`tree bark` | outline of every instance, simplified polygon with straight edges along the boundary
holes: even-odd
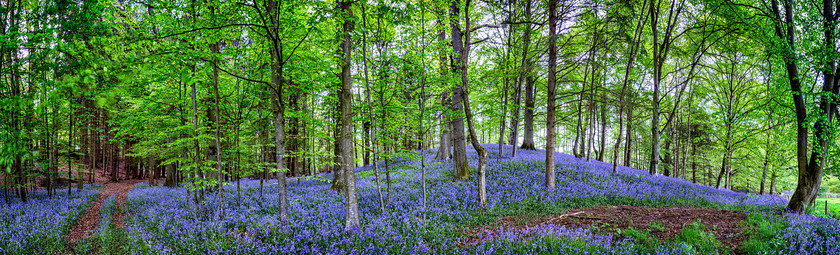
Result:
[[[280,36],[280,28],[278,22],[280,10],[275,10],[276,3],[272,0],[266,1],[266,10],[269,15],[269,23],[268,32],[272,45],[269,51],[272,60],[271,69],[271,86],[275,94],[272,98],[272,105],[274,118],[273,123],[275,130],[275,149],[276,153],[275,158],[277,171],[276,175],[278,186],[278,198],[279,220],[284,228],[288,225],[290,207],[288,199],[288,195],[285,160],[284,159],[286,152],[285,144],[286,140],[285,127],[285,116],[284,89],[286,81],[283,76],[283,66],[285,62],[283,58],[283,49],[282,44],[279,40]]]
[[[214,122],[215,130],[214,134],[215,142],[211,143],[210,150],[214,152],[217,169],[216,176],[217,174],[218,190],[218,216],[220,220],[224,218],[225,213],[224,190],[223,184],[225,175],[222,168],[220,129],[221,124],[219,120],[219,100],[218,77],[218,69],[219,61],[215,58],[218,56],[214,56],[212,74],[212,81],[214,96]],[[220,51],[219,42],[215,42],[210,45],[211,52],[217,55]],[[215,9],[211,6],[211,13],[215,13]],[[150,165],[150,169],[154,169],[154,165]],[[150,172],[151,176],[155,173]],[[154,162],[151,160],[150,164]]]
[[[832,129],[828,125],[832,120],[836,106],[835,100],[838,95],[838,87],[835,83],[836,69],[835,57],[825,57],[822,64],[823,80],[822,92],[824,96],[820,97],[817,112],[818,120],[814,122],[814,133],[816,141],[811,148],[810,160],[807,154],[808,147],[808,130],[806,125],[810,123],[803,95],[795,56],[795,30],[792,0],[784,0],[784,15],[779,10],[778,1],[772,0],[772,6],[773,12],[778,20],[774,24],[777,37],[785,41],[784,50],[785,56],[784,60],[792,93],[797,121],[797,151],[798,183],[787,207],[788,210],[798,213],[803,212],[805,207],[813,204],[818,194],[822,178],[823,167],[827,152],[827,144]],[[824,35],[822,49],[833,54],[837,53],[834,36],[837,17],[834,13],[835,0],[823,0],[822,21]],[[781,26],[785,28],[784,33]]]
[[[177,177],[176,170],[174,164],[167,164],[165,167],[165,174],[166,178],[164,184],[164,186],[169,187],[176,187],[178,183],[176,179]],[[172,142],[171,137],[166,144],[171,144]],[[167,154],[169,154],[170,149],[168,145],[167,148]]]
[[[599,143],[600,142],[599,150],[597,156],[597,160],[603,162],[606,148],[606,131],[607,123],[606,125],[607,117],[607,113],[606,104],[602,102],[601,106],[600,117],[601,126]],[[606,91],[602,91],[602,96],[605,100],[606,97]]]
[[[626,63],[622,86],[622,90],[620,95],[618,116],[619,122],[619,130],[617,134],[617,138],[613,150],[613,174],[617,174],[618,160],[618,152],[622,139],[624,124],[624,114],[626,106],[626,96],[628,88],[630,84],[630,75],[639,47],[641,34],[647,20],[648,16],[645,11],[648,1],[643,1],[641,14],[644,18],[638,19],[636,26],[634,30],[634,35],[627,64]],[[627,137],[628,142],[624,152],[624,165],[630,167],[630,151],[629,144],[631,139],[629,134],[631,133],[628,120]],[[631,113],[628,113],[628,118],[632,119]]]
[[[446,160],[451,158],[452,142],[451,124],[452,120],[447,109],[451,106],[451,90],[445,82],[441,84],[445,89],[441,93],[440,98],[441,104],[445,109],[441,112],[440,135],[439,147],[434,160]],[[438,36],[438,42],[442,44],[446,41],[446,34],[444,28],[444,7],[440,6],[436,9]],[[447,77],[448,73],[448,69],[447,64],[448,60],[446,54],[440,52],[439,60],[440,66],[440,76],[443,78]]]
[[[672,36],[677,24],[684,2],[680,2],[678,7],[674,1],[669,1],[669,11],[667,19],[666,30],[661,42],[660,41],[658,28],[660,15],[659,10],[659,4],[651,4],[649,9],[651,20],[651,29],[653,40],[653,87],[651,133],[651,156],[649,169],[649,173],[653,175],[657,173],[659,163],[660,151],[660,137],[662,132],[659,128],[660,122],[660,112],[662,71],[663,65],[668,55],[673,40]]]
[[[360,219],[355,177],[353,145],[353,123],[352,100],[352,84],[350,71],[351,61],[351,34],[353,31],[353,25],[350,19],[353,15],[350,8],[353,2],[339,1],[338,3],[339,13],[343,14],[342,23],[342,28],[343,40],[340,46],[342,50],[343,59],[340,61],[341,71],[340,77],[342,86],[339,94],[339,98],[341,111],[341,120],[342,130],[340,142],[342,151],[343,164],[342,164],[345,186],[344,192],[346,214],[344,231],[354,231],[360,227]]]
[[[452,130],[450,131],[453,138],[453,149],[454,153],[453,168],[453,179],[457,182],[470,176],[470,172],[466,158],[466,149],[464,129],[463,109],[463,87],[455,85],[452,89],[452,100],[450,106],[450,112],[455,115],[452,120],[451,125]],[[462,53],[464,45],[458,19],[460,15],[459,0],[453,0],[450,5],[450,17],[451,39],[453,50],[457,55],[451,57],[451,61],[453,72],[458,73],[464,72],[464,66]],[[464,29],[469,31],[469,28]]]
[[[523,142],[520,148],[528,150],[537,150],[534,141],[534,115],[535,97],[534,93],[535,87],[535,82],[534,78],[529,76],[526,83],[525,89],[526,93],[525,98],[526,98],[525,102],[523,134]]]
[[[557,24],[557,0],[548,0],[548,7],[549,16],[548,63],[547,99],[546,138],[546,157],[545,184],[546,188],[551,189],[555,189],[555,164],[554,160],[555,156],[555,108],[556,86],[556,72],[557,50],[556,42],[557,38],[556,30]]]
[[[463,32],[465,42],[459,55],[461,60],[461,86],[464,93],[464,98],[463,102],[470,135],[470,138],[473,148],[477,151],[479,159],[478,176],[479,205],[482,209],[487,207],[486,177],[487,155],[487,150],[479,143],[474,126],[473,115],[469,100],[468,65],[470,46],[470,37],[471,31],[469,11],[471,0],[466,0],[464,9],[465,23],[465,28]]]
[[[75,116],[73,104],[74,98],[72,90],[71,89],[70,96],[68,102],[69,108],[69,112],[68,116],[69,120],[69,135],[67,143],[67,163],[68,171],[67,169],[68,177],[68,187],[67,192],[68,196],[71,195],[72,181],[72,163],[74,148],[72,143],[74,134],[73,125],[74,127],[74,114]]]
[[[375,134],[371,126],[375,124],[373,111],[371,101],[371,94],[370,83],[368,74],[367,47],[367,33],[364,31],[362,41],[362,51],[364,70],[366,100],[368,108],[369,121],[365,122],[365,126],[366,132],[365,136],[368,137],[368,141],[366,141],[366,145],[369,146],[373,153],[373,158],[375,181],[379,202],[380,211],[384,212],[385,210],[381,186],[380,183],[379,172],[377,160],[377,154],[376,147],[372,141],[375,136]],[[365,3],[362,3],[362,15],[364,26],[367,27],[365,7]],[[369,151],[365,149],[365,157],[366,161],[365,165],[368,165]]]
[[[507,114],[507,106],[509,102],[509,94],[508,96],[509,89],[510,79],[509,75],[504,75],[503,98],[502,110],[500,122],[499,136],[498,143],[498,154],[501,159],[504,155],[504,145],[505,125]],[[511,52],[512,44],[512,32],[513,28],[510,24],[507,27],[504,62],[507,63],[509,62]],[[507,2],[508,12],[507,20],[512,20],[513,13],[512,8],[513,3]],[[505,74],[510,68],[506,66],[504,69]]]
[[[536,150],[534,142],[534,127],[533,123],[534,117],[535,95],[535,80],[532,74],[534,66],[528,56],[529,52],[529,48],[531,41],[531,24],[528,23],[523,34],[523,49],[522,64],[525,69],[523,73],[520,74],[520,82],[525,81],[525,100],[524,115],[523,138],[523,142],[520,148],[530,150]],[[532,18],[532,0],[526,0],[525,15],[525,19],[530,22]]]

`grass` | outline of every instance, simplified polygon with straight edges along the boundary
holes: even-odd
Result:
[[[116,199],[113,195],[104,201],[100,212],[101,220],[98,228],[95,233],[78,244],[74,249],[78,252],[82,252],[88,254],[119,254],[123,252],[122,247],[127,244],[126,234],[123,229],[116,228],[114,221],[114,216],[121,210],[117,205]]]
[[[774,250],[774,246],[778,246],[779,241],[776,237],[785,225],[783,221],[777,218],[758,213],[749,213],[747,219],[744,223],[749,230],[748,230],[750,238],[738,248],[741,253],[748,254],[762,254]]]
[[[664,224],[664,223],[658,220],[657,221],[650,223],[648,227],[651,229],[653,229],[659,231],[665,231],[667,227]]]
[[[642,229],[630,228],[623,230],[617,228],[615,234],[619,236],[629,238],[636,244],[635,248],[637,253],[642,254],[655,254],[659,251],[668,246],[680,246],[683,250],[689,254],[729,254],[730,252],[701,222],[695,221],[683,228],[677,236],[670,240],[659,240],[651,234],[651,230],[661,231],[662,226],[655,226],[658,224],[651,224],[650,229]]]
[[[720,241],[715,238],[714,234],[708,231],[705,226],[698,220],[684,227],[681,231],[672,241],[675,243],[683,245],[689,253],[696,254],[729,254],[728,249],[722,245]]]
[[[840,198],[818,198],[816,201],[814,211],[816,213],[819,215],[825,215],[826,209],[827,204],[828,217],[829,216],[836,218],[840,218]]]

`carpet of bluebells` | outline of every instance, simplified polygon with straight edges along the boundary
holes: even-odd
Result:
[[[775,247],[774,250],[779,254],[801,254],[805,255],[818,254],[840,254],[840,221],[833,219],[820,218],[809,215],[795,215],[791,214],[786,216],[786,224],[772,242]]]
[[[65,237],[70,228],[89,207],[92,200],[96,198],[99,186],[87,185],[81,191],[73,187],[72,195],[68,196],[65,190],[58,190],[52,199],[48,198],[46,191],[41,190],[28,193],[29,201],[25,203],[20,202],[12,192],[9,203],[0,200],[0,254],[54,254],[65,250]]]
[[[477,190],[473,181],[451,182],[451,161],[432,161],[435,151],[426,151],[427,164],[428,206],[423,209],[419,160],[406,160],[392,163],[392,189],[385,213],[379,211],[376,189],[370,166],[357,168],[362,227],[356,234],[343,233],[343,196],[330,190],[331,175],[327,174],[301,180],[288,179],[291,205],[291,219],[285,232],[277,218],[277,182],[267,182],[263,196],[259,196],[259,180],[242,180],[242,200],[238,202],[234,185],[225,186],[226,215],[220,221],[213,212],[202,208],[217,208],[216,195],[209,195],[204,207],[192,204],[188,190],[181,188],[150,187],[141,183],[128,195],[127,206],[133,217],[127,219],[130,253],[147,254],[438,254],[513,254],[546,253],[637,254],[632,241],[594,233],[590,229],[543,225],[515,231],[499,230],[491,238],[483,238],[476,244],[466,245],[461,230],[482,214],[517,208],[548,206],[555,208],[570,208],[609,204],[626,204],[660,206],[675,205],[691,205],[742,210],[766,210],[782,208],[786,201],[778,196],[745,194],[695,184],[675,178],[649,175],[644,171],[620,166],[620,175],[612,175],[610,164],[579,159],[565,154],[557,154],[557,190],[544,189],[544,151],[522,151],[514,158],[490,155],[487,179],[489,209],[480,211],[477,204]],[[835,243],[825,247],[837,249],[836,239],[822,240],[792,235],[781,235],[805,248],[813,247],[809,242]],[[679,245],[666,245],[655,251],[660,254],[687,254],[691,250]],[[809,234],[792,224],[787,231],[805,235]],[[471,167],[476,167],[475,153],[469,153]],[[837,221],[832,221],[834,228],[819,230],[837,232]],[[490,152],[497,151],[496,144],[486,144]],[[806,216],[801,225],[813,226]]]

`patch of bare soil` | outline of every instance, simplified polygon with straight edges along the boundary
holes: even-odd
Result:
[[[99,196],[91,205],[87,212],[81,216],[81,217],[71,229],[65,239],[72,245],[88,236],[91,233],[96,230],[100,221],[100,210],[105,199],[112,195],[116,196],[117,202],[117,206],[122,206],[126,199],[127,193],[137,184],[146,180],[125,180],[127,181],[116,182],[112,182],[104,184]],[[113,221],[118,228],[122,228],[122,214],[118,213],[114,217]]]
[[[499,228],[506,229],[525,229],[531,226],[550,224],[572,228],[585,227],[596,227],[601,231],[611,233],[618,229],[625,230],[631,228],[649,230],[651,234],[660,240],[670,240],[679,234],[685,226],[697,221],[704,225],[722,244],[734,250],[742,243],[747,240],[746,229],[739,223],[747,219],[745,212],[685,206],[669,207],[619,206],[603,206],[583,209],[573,209],[560,214],[539,217],[527,216],[513,216],[501,217],[489,226],[470,230],[465,235],[476,237],[467,241],[461,245],[469,245],[479,243],[478,236],[493,237]]]

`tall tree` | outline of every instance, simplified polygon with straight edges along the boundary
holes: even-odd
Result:
[[[545,187],[552,190],[555,186],[555,136],[556,138],[555,129],[556,78],[557,44],[557,36],[556,32],[557,24],[557,8],[558,0],[549,0],[547,9],[549,17],[548,36],[549,36],[548,45],[548,72],[547,93],[546,142],[546,153],[545,162],[546,166],[545,175]]]
[[[370,81],[368,76],[367,45],[367,33],[365,32],[362,39],[362,54],[363,58],[366,101],[368,109],[368,113],[369,121],[366,126],[367,137],[371,140],[375,140],[375,136],[374,129],[370,127],[375,125],[373,110],[371,102],[370,89]],[[372,141],[371,146],[373,154],[374,173],[379,203],[380,211],[383,212],[385,211],[380,182],[376,147]],[[365,3],[361,3],[362,9],[363,24],[365,28],[367,32],[367,24]]]
[[[351,63],[351,36],[354,26],[352,22],[353,14],[351,8],[354,2],[346,1],[339,1],[337,4],[337,12],[340,18],[342,39],[340,46],[342,53],[339,63],[341,70],[340,78],[341,82],[341,88],[339,92],[339,97],[341,113],[341,135],[340,139],[341,149],[341,154],[343,159],[342,166],[343,177],[345,186],[344,190],[346,215],[345,218],[345,231],[350,231],[358,229],[361,225],[360,221],[359,206],[356,189],[354,164],[355,160],[353,150],[353,120],[352,97],[352,83],[350,71]]]
[[[835,99],[840,91],[837,79],[836,56],[838,55],[835,37],[838,17],[835,13],[836,4],[834,0],[822,0],[822,9],[811,13],[818,13],[821,17],[820,21],[814,24],[821,27],[823,40],[819,47],[818,53],[823,55],[817,57],[820,71],[822,72],[822,85],[820,89],[820,96],[812,114],[809,114],[803,92],[796,47],[797,31],[794,12],[794,2],[790,0],[784,0],[780,7],[779,0],[771,0],[770,7],[772,15],[771,20],[775,34],[781,45],[782,59],[784,63],[796,115],[796,158],[798,174],[798,180],[795,191],[790,200],[787,208],[794,212],[803,212],[805,207],[814,204],[821,183],[829,141],[832,133],[832,121],[837,110]],[[809,144],[809,131],[808,126],[813,119],[814,144],[810,147],[812,155],[808,156]]]
[[[647,12],[643,11],[647,8],[648,1],[644,0],[641,7],[640,16],[643,18],[639,18],[634,29],[634,33],[632,38],[628,60],[624,72],[621,93],[619,96],[619,109],[618,113],[619,125],[619,130],[616,136],[616,142],[613,149],[613,168],[612,170],[613,174],[617,174],[618,158],[619,153],[618,152],[622,139],[624,124],[624,116],[627,90],[630,82],[630,76],[639,46],[641,39],[642,30],[648,17]],[[629,160],[625,160],[624,164],[630,167]],[[625,151],[625,157],[629,157],[629,151]]]
[[[649,173],[653,175],[657,173],[657,169],[660,161],[660,138],[662,134],[660,127],[661,84],[663,79],[663,68],[674,42],[682,33],[674,33],[678,29],[679,20],[685,4],[685,0],[660,0],[650,5],[651,33],[652,37],[653,81],[651,132],[651,156],[649,168]],[[660,23],[663,17],[662,8],[663,1],[667,6],[667,15],[665,18],[664,34],[660,34]]]
[[[453,144],[453,179],[458,181],[469,177],[470,173],[466,156],[466,145],[465,141],[463,112],[464,86],[455,84],[452,87],[450,107],[450,114],[453,114],[450,124],[451,129],[450,133],[452,137]],[[449,57],[453,73],[460,74],[464,74],[464,48],[463,35],[460,28],[460,0],[452,0],[450,3],[450,17],[451,45],[455,54]],[[466,32],[470,28],[465,28]]]

